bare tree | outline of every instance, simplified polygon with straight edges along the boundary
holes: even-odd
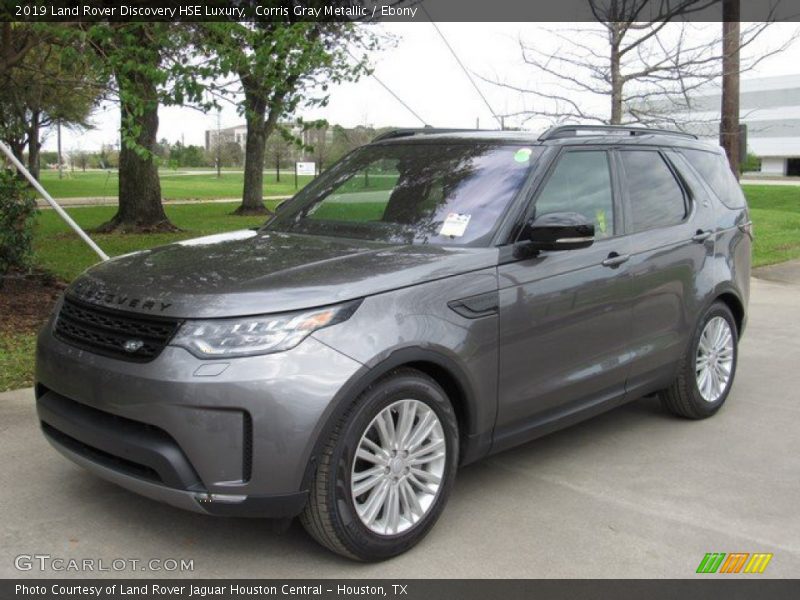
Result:
[[[294,136],[288,131],[288,127],[284,124],[279,123],[276,128],[267,139],[265,147],[265,167],[274,167],[276,174],[276,182],[280,183],[281,167],[289,162],[292,154],[294,143]]]
[[[87,167],[89,163],[90,158],[88,153],[84,150],[79,147],[74,149],[70,153],[70,162],[73,168],[76,166],[85,172]]]
[[[672,125],[680,128],[691,122],[692,94],[699,88],[719,78],[724,51],[718,34],[709,35],[702,27],[688,21],[692,14],[715,9],[721,0],[681,0],[655,2],[651,0],[588,0],[597,23],[592,27],[549,31],[561,45],[555,52],[540,50],[541,42],[533,45],[520,38],[519,43],[524,63],[534,68],[537,78],[535,87],[482,78],[486,81],[519,92],[526,101],[524,109],[504,116],[519,119],[522,124],[531,119],[544,119],[554,122],[574,121],[604,124]],[[765,31],[771,22],[753,24],[743,32],[736,49],[745,48]],[[785,49],[790,44],[788,39],[785,43],[742,64],[742,70],[751,69],[766,58]]]
[[[317,172],[320,173],[326,166],[330,151],[330,137],[328,124],[324,122],[308,129],[306,135],[307,142],[310,155],[317,164]]]

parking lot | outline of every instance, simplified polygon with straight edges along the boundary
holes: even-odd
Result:
[[[0,505],[3,514],[0,535],[0,577],[88,576],[92,573],[17,571],[14,558],[21,554],[84,559],[193,559],[193,577],[385,577],[389,578],[466,577],[568,578],[581,577],[691,577],[706,552],[766,552],[775,554],[764,574],[738,577],[800,577],[800,402],[800,267],[789,265],[763,271],[753,283],[748,330],[742,343],[737,381],[726,406],[715,418],[700,422],[681,421],[666,414],[654,398],[644,399],[517,449],[484,460],[461,471],[448,508],[430,536],[410,553],[382,564],[356,564],[329,553],[311,541],[297,523],[279,533],[268,522],[212,518],[180,511],[132,494],[81,471],[51,449],[38,431],[31,391],[0,394]],[[165,572],[123,571],[118,576],[170,576]]]

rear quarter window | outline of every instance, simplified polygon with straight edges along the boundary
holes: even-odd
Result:
[[[714,193],[725,206],[732,209],[746,208],[746,200],[739,184],[730,169],[727,161],[723,155],[708,151],[698,150],[681,149],[682,154],[701,176]]]

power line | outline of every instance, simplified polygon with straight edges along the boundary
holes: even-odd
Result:
[[[429,126],[425,120],[423,119],[394,92],[373,73],[371,76],[388,92],[399,102],[416,118],[426,127]]]
[[[431,24],[435,29],[442,40],[453,56],[460,67],[463,71],[475,90],[478,94],[494,118],[503,129],[504,125],[502,120],[495,112],[485,96],[477,85],[470,73],[462,62],[453,48],[449,43],[442,32],[433,20],[423,4],[420,4],[420,7],[427,16]]]
[[[382,81],[374,73],[370,73],[371,77],[380,85],[417,119],[426,127],[429,127],[428,123],[421,117],[406,103],[390,88]],[[359,61],[348,48],[347,52],[354,60]]]

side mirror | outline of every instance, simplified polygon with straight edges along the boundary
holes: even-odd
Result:
[[[583,248],[591,246],[594,241],[595,231],[594,223],[579,213],[565,212],[545,214],[531,220],[526,225],[520,237],[521,241],[528,241],[533,250],[567,250]]]

